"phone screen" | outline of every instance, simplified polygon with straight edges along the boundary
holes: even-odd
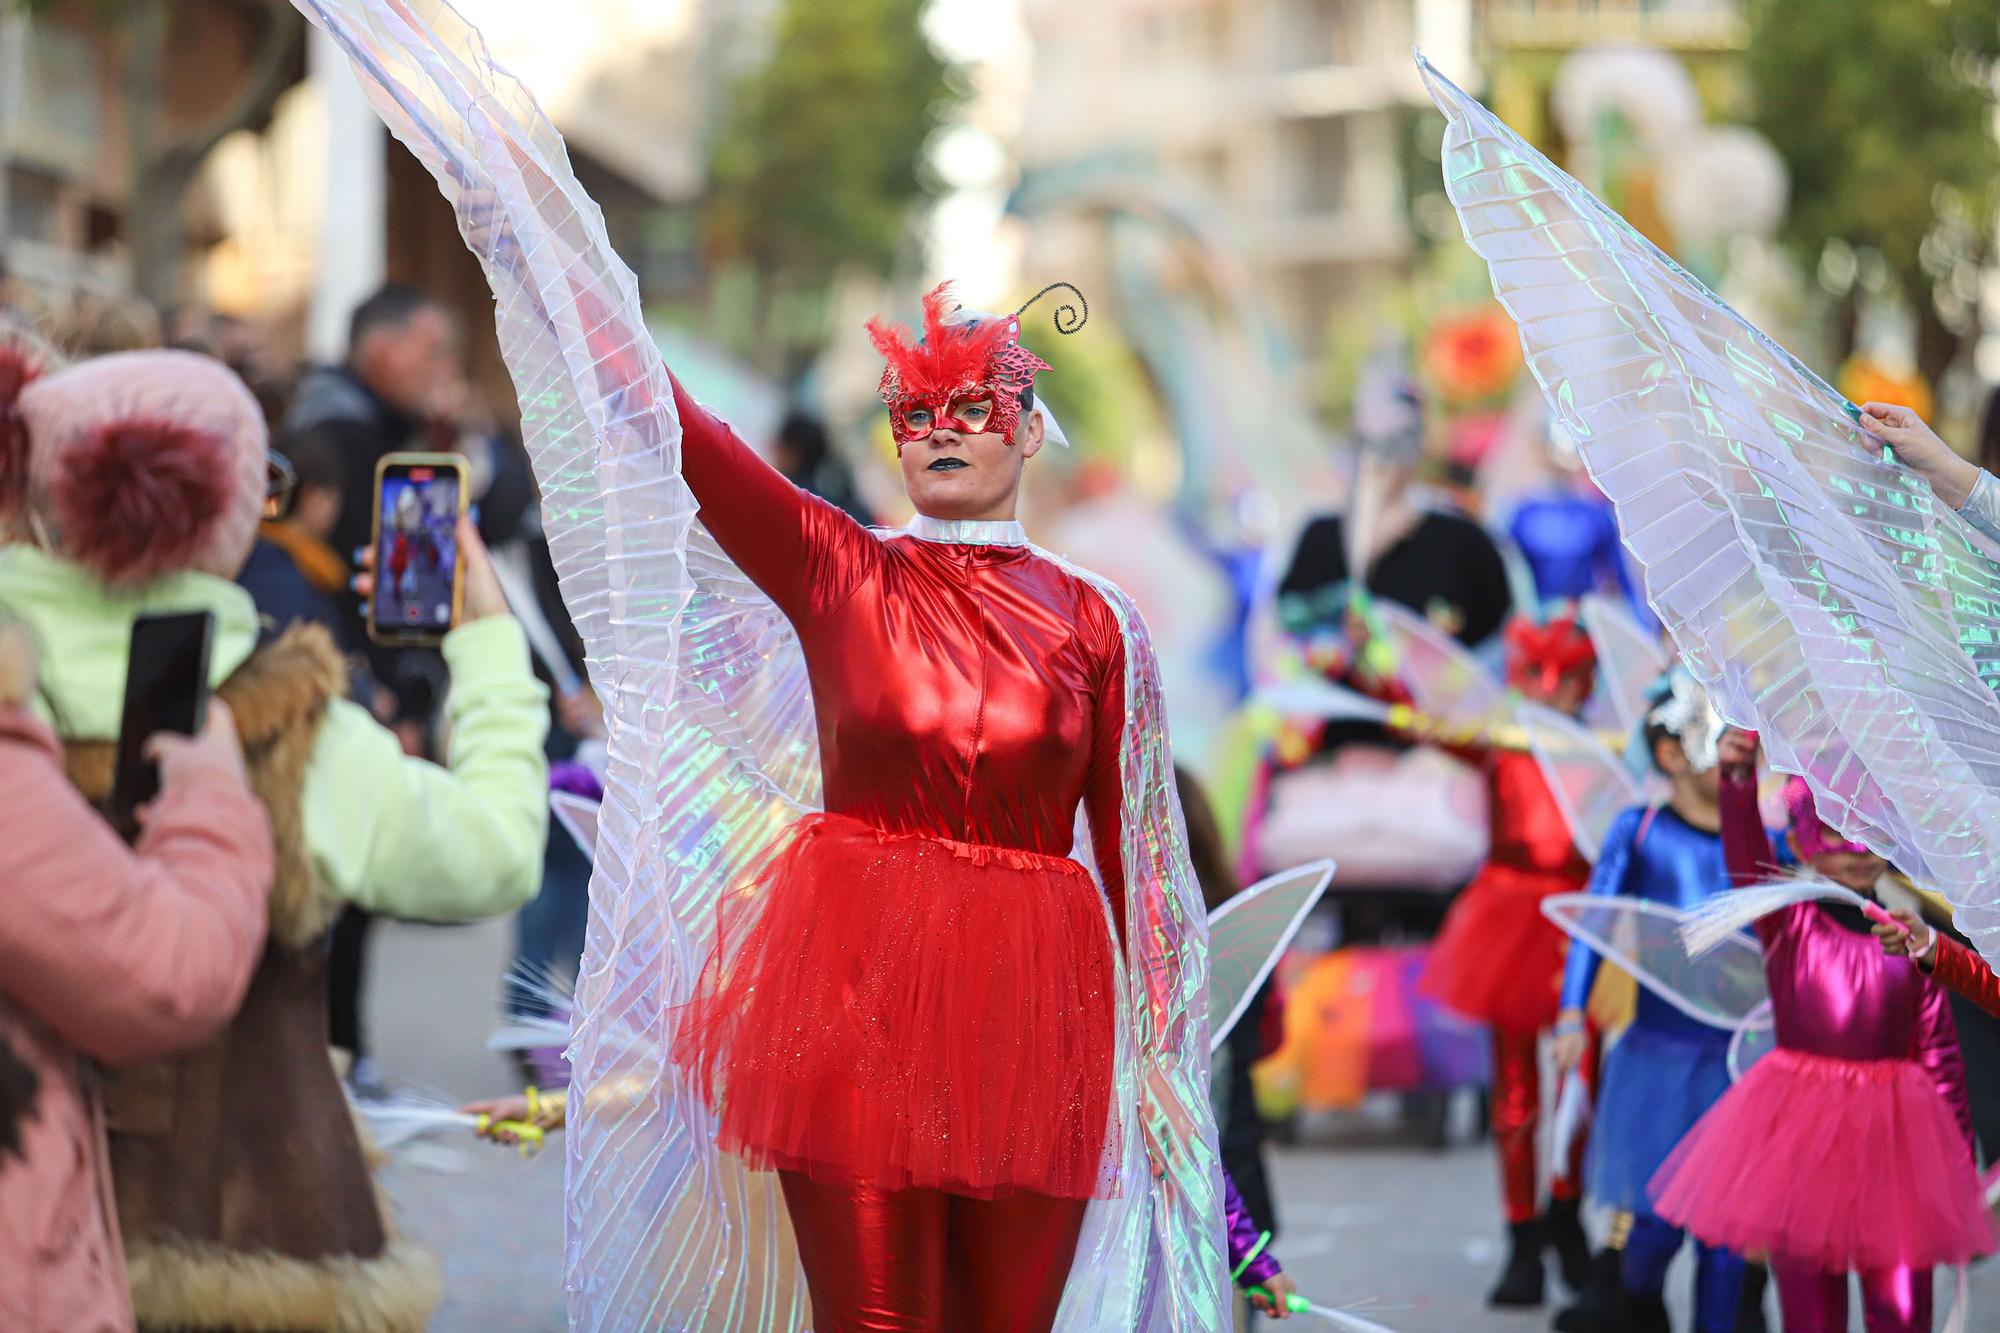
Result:
[[[115,764],[112,800],[113,820],[127,825],[136,809],[159,793],[157,767],[143,756],[146,740],[161,731],[193,736],[202,726],[209,692],[208,677],[213,618],[208,611],[139,617],[133,624]]]
[[[461,472],[453,467],[394,463],[383,469],[378,497],[376,575],[371,614],[378,637],[435,640],[451,628],[456,615],[458,558],[456,526],[460,511]]]

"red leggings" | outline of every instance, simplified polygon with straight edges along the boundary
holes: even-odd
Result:
[[[1489,1116],[1500,1164],[1506,1217],[1510,1224],[1532,1220],[1538,1213],[1538,1135],[1541,1101],[1536,1034],[1519,1034],[1493,1030],[1493,1061]],[[1557,1166],[1551,1186],[1551,1196],[1561,1201],[1579,1198],[1581,1168],[1587,1135],[1579,1133],[1568,1161]],[[1594,1037],[1579,1070],[1591,1087],[1595,1084],[1596,1044]]]
[[[810,1295],[816,1333],[1045,1333],[1052,1327],[1069,1274],[1087,1202],[1022,1193],[985,1201],[932,1190],[891,1190],[816,1182],[797,1172],[779,1172]]]
[[[1786,1333],[1845,1333],[1849,1326],[1849,1274],[1829,1273],[1774,1258],[1770,1265],[1777,1286]],[[1897,1268],[1860,1273],[1863,1320],[1868,1333],[1928,1333],[1933,1327],[1932,1269]]]

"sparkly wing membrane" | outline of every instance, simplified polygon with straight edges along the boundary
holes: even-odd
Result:
[[[1455,640],[1421,616],[1398,604],[1378,599],[1372,610],[1393,651],[1397,679],[1409,690],[1416,708],[1430,716],[1468,725],[1503,720],[1508,710],[1508,691],[1492,671]]]
[[[774,1179],[716,1150],[711,1114],[662,1057],[670,1009],[686,1001],[713,939],[718,893],[753,868],[792,821],[821,800],[812,702],[795,633],[704,532],[679,468],[680,433],[666,368],[643,325],[634,278],[610,247],[600,212],[575,179],[561,137],[528,93],[490,58],[478,33],[442,0],[294,0],[346,51],[374,108],[438,181],[495,293],[501,349],[514,379],[564,598],[586,643],[590,680],[605,704],[609,751],[571,1053],[566,1265],[573,1328],[771,1333],[804,1328],[808,1314],[793,1241]],[[1137,613],[1115,588],[1093,579],[1127,630],[1124,857],[1131,918],[1119,1030],[1119,1195],[1092,1204],[1057,1328],[1066,1333],[1109,1327],[1201,1333],[1227,1325],[1216,1150],[1206,1091],[1206,923],[1174,797],[1157,667]],[[1153,1183],[1136,1123],[1140,1109],[1174,1141],[1173,1171]]]
[[[1541,771],[1564,816],[1577,847],[1589,861],[1596,862],[1611,825],[1621,811],[1648,802],[1647,786],[1632,776],[1623,759],[1606,748],[1591,729],[1547,707],[1521,701],[1515,712]]]
[[[1334,862],[1321,860],[1270,876],[1233,896],[1209,915],[1210,1012],[1212,1017],[1210,1052],[1218,1050],[1245,1012],[1333,878]]]
[[[560,137],[527,92],[489,59],[478,33],[437,0],[301,0],[300,7],[345,49],[376,111],[437,179],[494,290],[501,347],[521,399],[524,435],[542,489],[545,524],[566,603],[586,644],[590,677],[606,708],[609,757],[571,1057],[580,1095],[571,1107],[566,1265],[576,1328],[791,1329],[806,1317],[793,1246],[773,1190],[713,1148],[704,1109],[662,1065],[665,1012],[689,991],[712,929],[714,887],[753,863],[799,808],[817,802],[818,770],[802,663],[788,625],[693,522],[696,507],[678,472],[680,434],[664,364],[643,327],[634,279],[611,249],[599,211],[575,180]]]
[[[1670,654],[1658,636],[1645,627],[1621,599],[1590,593],[1580,600],[1579,615],[1597,653],[1600,685],[1593,702],[1602,701],[1605,711],[1599,724],[1604,729],[1632,736],[1642,726],[1647,711],[1649,690],[1671,663]]]
[[[1418,57],[1432,94],[1445,113],[1444,182],[1471,246],[1488,262],[1496,293],[1519,325],[1529,366],[1600,488],[1614,501],[1624,541],[1643,565],[1649,598],[1688,664],[1730,720],[1760,730],[1776,767],[1805,775],[1824,819],[1944,892],[1990,962],[2000,950],[2000,705],[1991,688],[2000,677],[2000,564],[1970,526],[1856,426],[1850,404]]]
[[[594,862],[598,837],[599,803],[568,792],[557,791],[550,794],[551,813],[560,827],[564,830],[586,857]]]
[[[1685,949],[1681,936],[1690,914],[1667,905],[1632,897],[1569,893],[1549,896],[1541,905],[1544,915],[1567,934],[1622,969],[1673,1006],[1697,1021],[1731,1031],[1768,1026],[1771,1021],[1761,947],[1748,933],[1736,932],[1713,951],[1695,959]]]

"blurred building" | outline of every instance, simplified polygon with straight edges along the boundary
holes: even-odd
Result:
[[[1562,154],[1550,124],[1549,95],[1563,58],[1577,50],[1606,45],[1641,45],[1679,55],[1709,106],[1727,105],[1731,97],[1735,55],[1748,43],[1748,28],[1741,0],[1484,0],[1480,34],[1490,77],[1491,104],[1500,117],[1541,148]]]
[[[158,37],[164,46],[157,86],[149,87],[130,59],[144,40],[129,14],[88,0],[61,0],[35,8],[32,20],[19,5],[0,6],[0,255],[17,298],[59,311],[80,296],[111,302],[129,291],[133,280],[131,242],[136,127],[142,127],[156,144],[200,136],[203,127],[241,114],[254,124],[267,114],[269,96],[301,76],[296,41],[265,47],[271,28],[260,0],[182,0]],[[187,199],[187,235],[193,247],[217,241],[221,225],[205,192]]]
[[[135,277],[128,223],[135,171],[129,126],[144,115],[178,129],[224,112],[259,76],[260,41],[274,12],[290,33],[286,62],[257,115],[213,145],[182,203],[187,222],[180,283],[172,298],[258,319],[278,333],[287,352],[337,356],[351,305],[386,278],[435,290],[463,312],[479,379],[498,403],[513,399],[493,343],[490,294],[428,172],[384,131],[335,44],[275,0],[178,0],[166,6],[167,76],[155,105],[142,109],[121,55],[131,39],[130,10],[89,0],[55,0],[27,16],[0,0],[0,269],[9,274],[9,294],[57,323],[76,306],[131,301]],[[701,282],[692,205],[704,187],[709,130],[733,77],[760,59],[781,0],[590,0],[553,15],[548,7],[511,0],[458,0],[457,8],[481,30],[494,56],[532,91],[564,133],[578,176],[603,209],[611,236],[649,294],[673,296]]]
[[[1404,181],[1405,135],[1410,111],[1429,104],[1409,54],[1418,43],[1454,77],[1471,78],[1474,0],[1038,0],[1022,0],[1034,53],[1034,88],[1016,147],[1025,177],[1061,172],[1143,172],[1209,218],[1215,233],[1247,263],[1259,293],[1307,364],[1314,359],[1340,306],[1364,302],[1406,272],[1413,245]],[[1048,239],[1024,258],[1029,272],[1076,272],[1086,262],[1087,236],[1039,226]]]

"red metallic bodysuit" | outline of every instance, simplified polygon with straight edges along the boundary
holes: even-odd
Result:
[[[1452,1009],[1491,1026],[1495,1046],[1490,1119],[1499,1157],[1508,1222],[1522,1223],[1537,1215],[1537,1144],[1541,1099],[1536,1037],[1556,1020],[1567,938],[1540,913],[1541,899],[1556,893],[1580,891],[1588,882],[1591,867],[1574,846],[1573,836],[1533,754],[1516,750],[1473,750],[1454,746],[1455,754],[1484,768],[1489,788],[1490,849],[1487,861],[1450,910],[1421,980],[1421,988]],[[1569,1161],[1556,1165],[1551,1196],[1566,1203],[1580,1196],[1581,1135]]]
[[[1106,1193],[1115,998],[1114,929],[1122,935],[1121,776],[1125,658],[1123,631],[1111,608],[1091,586],[1026,547],[1017,523],[923,524],[886,540],[791,485],[677,388],[685,477],[718,544],[793,622],[803,648],[816,706],[826,813],[803,818],[756,881],[724,893],[718,946],[678,1027],[674,1053],[718,1111],[721,1144],[754,1165],[781,1170],[819,1328],[1040,1328],[1054,1318],[1086,1200]],[[1071,859],[1079,804],[1087,815],[1104,891]]]

